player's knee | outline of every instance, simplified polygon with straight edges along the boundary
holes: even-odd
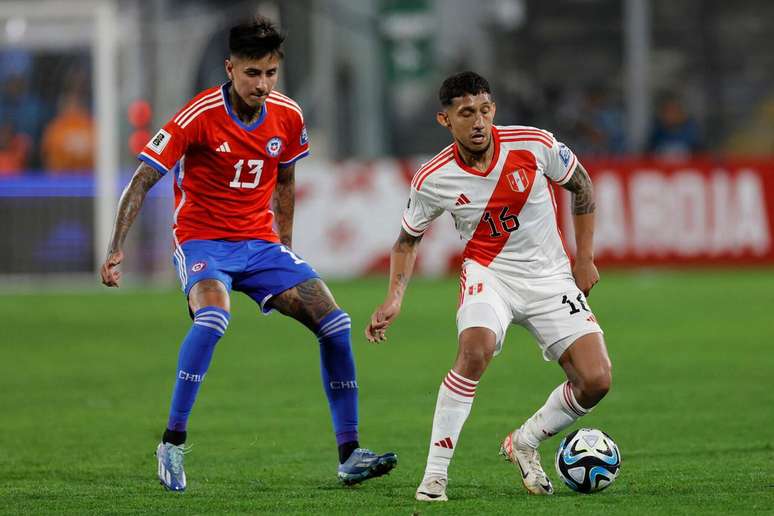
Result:
[[[597,401],[601,400],[610,390],[612,383],[612,376],[610,366],[599,368],[590,374],[587,375],[583,378],[581,388],[585,398]]]
[[[215,306],[206,306],[194,312],[194,325],[209,332],[214,333],[221,337],[224,335],[228,327],[230,319],[230,313],[227,311]]]
[[[496,346],[496,340],[492,331],[485,328],[469,328],[462,332],[460,339],[460,346],[456,365],[459,367],[459,372],[467,372],[471,378],[480,376],[486,368],[491,360],[494,354]]]

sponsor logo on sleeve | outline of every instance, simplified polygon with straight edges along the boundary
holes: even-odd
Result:
[[[273,137],[267,142],[266,146],[266,150],[268,154],[272,157],[276,157],[280,154],[282,147],[282,140],[278,137]]]
[[[307,130],[307,129],[304,125],[301,132],[300,141],[300,143],[302,146],[307,144],[309,141]]]
[[[152,138],[148,144],[149,148],[158,154],[161,154],[171,139],[171,135],[161,128],[158,133]]]
[[[568,147],[563,144],[564,143],[559,143],[559,157],[566,168],[568,166],[571,158],[571,153]]]

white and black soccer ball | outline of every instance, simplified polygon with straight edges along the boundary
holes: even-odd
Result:
[[[591,493],[603,490],[613,483],[619,473],[621,464],[621,456],[617,445],[609,435],[598,429],[581,428],[570,433],[561,441],[556,456],[555,464],[557,472],[562,479],[572,490],[583,493]]]

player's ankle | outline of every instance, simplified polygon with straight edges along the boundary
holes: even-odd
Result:
[[[179,446],[185,443],[187,436],[187,431],[178,431],[167,429],[165,429],[162,439],[162,443],[168,443]]]
[[[348,459],[354,450],[360,447],[358,441],[350,441],[338,445],[339,463],[342,464]]]

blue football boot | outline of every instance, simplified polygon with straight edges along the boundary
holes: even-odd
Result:
[[[158,477],[162,485],[167,489],[172,491],[183,492],[186,488],[186,476],[183,467],[183,456],[190,451],[190,447],[186,447],[183,445],[176,445],[169,443],[160,443],[157,448],[156,452],[156,456],[158,460]]]
[[[370,450],[363,448],[356,448],[346,461],[338,466],[338,477],[340,481],[346,485],[352,485],[387,474],[398,464],[397,454],[390,452],[382,455],[378,455]]]

